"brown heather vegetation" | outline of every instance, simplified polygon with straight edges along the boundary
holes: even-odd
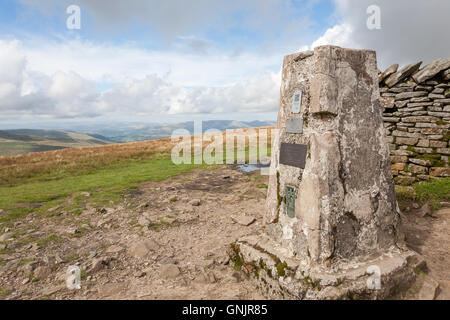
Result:
[[[31,178],[37,175],[44,175],[53,172],[63,171],[69,173],[87,173],[104,167],[112,163],[128,160],[146,160],[151,154],[168,152],[173,147],[174,143],[169,139],[151,140],[150,141],[116,144],[94,147],[71,148],[67,149],[10,156],[4,156],[0,157],[0,185],[14,185],[18,181],[24,179]]]

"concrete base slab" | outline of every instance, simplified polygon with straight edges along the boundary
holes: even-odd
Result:
[[[338,299],[387,299],[406,291],[414,281],[416,276],[415,270],[422,268],[425,264],[423,259],[414,252],[404,249],[394,248],[377,256],[368,257],[364,260],[331,262],[320,265],[313,263],[309,258],[299,259],[286,249],[278,245],[265,234],[256,236],[249,236],[241,239],[232,245],[229,254],[234,266],[240,269],[251,277],[264,295],[273,299],[303,299],[307,300]]]

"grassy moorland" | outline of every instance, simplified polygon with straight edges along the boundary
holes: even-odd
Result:
[[[8,222],[24,216],[31,212],[40,212],[51,215],[54,207],[62,207],[67,212],[77,214],[81,213],[88,203],[92,206],[99,207],[119,202],[124,194],[136,188],[136,183],[147,181],[161,181],[170,177],[186,173],[194,169],[213,169],[215,165],[199,164],[187,164],[175,165],[171,159],[171,151],[176,143],[168,139],[112,145],[96,147],[75,148],[39,153],[34,153],[5,157],[0,157],[0,207],[3,211],[0,215],[0,222]],[[89,197],[84,196],[89,192]],[[238,154],[237,158],[243,157]]]
[[[31,212],[40,212],[51,215],[54,207],[60,207],[69,213],[80,214],[88,204],[95,207],[105,206],[111,203],[118,203],[126,193],[138,188],[135,184],[146,181],[161,181],[170,177],[190,172],[194,169],[213,169],[217,166],[203,164],[187,164],[175,165],[171,159],[171,150],[177,144],[169,139],[162,139],[142,142],[119,144],[95,147],[76,148],[53,151],[12,156],[0,157],[0,211],[0,222],[8,222],[24,216]],[[397,187],[397,194],[400,201],[430,202],[434,208],[439,207],[439,201],[450,201],[450,177],[414,185],[410,187]],[[249,151],[247,147],[245,154],[235,156],[240,159],[244,156],[248,159]]]

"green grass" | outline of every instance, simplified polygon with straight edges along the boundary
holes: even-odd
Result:
[[[18,266],[22,266],[27,264],[33,262],[34,260],[30,258],[24,258],[20,260],[18,264]]]
[[[48,244],[53,243],[58,243],[62,242],[62,239],[56,235],[50,235],[43,239],[38,241],[38,245],[42,248],[47,246]]]
[[[0,297],[4,297],[8,295],[9,293],[10,292],[6,289],[2,288],[0,288]]]
[[[6,211],[0,217],[0,222],[10,222],[24,217],[33,211],[48,216],[59,215],[63,211],[73,215],[80,215],[88,203],[92,206],[98,208],[121,202],[124,195],[138,188],[137,183],[148,181],[162,181],[170,177],[181,175],[190,172],[194,169],[215,169],[218,165],[196,164],[185,164],[177,165],[173,163],[169,153],[151,153],[144,159],[136,159],[122,160],[107,164],[100,168],[93,166],[77,167],[73,170],[63,169],[56,169],[52,171],[34,174],[27,177],[15,179],[13,183],[8,185],[0,185],[0,208]],[[29,203],[37,203],[43,205],[38,209],[25,205],[17,206],[17,204],[26,204]],[[81,192],[90,192],[90,197],[84,196]],[[57,207],[59,208],[49,213],[48,209]],[[249,153],[247,148],[246,155],[248,160]],[[178,199],[172,198],[170,202],[174,202]],[[235,159],[241,157],[235,153]],[[46,246],[46,242],[39,245]]]
[[[440,209],[440,201],[450,201],[450,178],[443,178],[439,179],[434,179],[430,181],[422,182],[413,184],[412,187],[396,186],[396,190],[397,200],[407,202],[409,201],[429,202],[433,209]]]
[[[450,200],[450,178],[443,178],[441,179],[435,179],[430,182],[418,183],[413,186],[416,190],[418,200],[422,201],[431,200],[441,200],[446,201]]]
[[[25,207],[17,207],[12,204],[29,203],[41,203],[45,205],[36,211],[44,211],[61,203],[66,198],[74,193],[86,191],[93,195],[89,198],[94,206],[101,206],[110,203],[110,201],[116,202],[120,201],[121,197],[127,190],[137,188],[133,184],[146,181],[161,181],[169,177],[182,174],[189,172],[193,169],[202,167],[202,165],[175,165],[167,155],[144,162],[134,161],[127,163],[115,164],[109,167],[95,171],[91,173],[69,176],[58,179],[46,180],[46,176],[42,177],[42,181],[34,181],[10,187],[0,187],[0,208],[10,211],[7,215],[0,217],[0,222],[10,221],[24,216],[36,209]],[[76,211],[73,213],[82,213],[77,210],[83,202],[87,201],[88,198],[78,194],[73,200],[72,205],[67,209]]]

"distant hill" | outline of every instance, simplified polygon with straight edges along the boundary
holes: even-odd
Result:
[[[164,123],[160,124],[156,123],[146,124],[127,124],[121,125],[113,124],[82,128],[74,128],[77,131],[28,129],[0,130],[0,156],[55,150],[76,147],[96,146],[117,143],[153,140],[170,137],[175,130],[180,129],[188,130],[188,134],[194,134],[194,121],[190,121],[179,123]],[[210,130],[224,131],[228,129],[239,129],[244,128],[272,126],[276,124],[275,121],[254,121],[248,122],[232,120],[212,120],[202,122],[202,132]]]
[[[19,129],[15,130],[4,130],[0,131],[0,156],[9,155],[55,150],[67,148],[104,145],[112,143],[113,142],[99,135],[91,135],[83,133],[61,130],[46,130],[24,129]]]
[[[152,140],[170,137],[175,129],[186,129],[190,134],[194,133],[194,121],[187,121],[189,122],[175,123],[170,123],[158,124],[154,123],[150,124],[134,124],[119,126],[104,126],[100,128],[82,130],[93,136],[99,135],[100,136],[111,141],[120,142],[127,142]],[[214,129],[219,131],[223,131],[229,129],[237,129],[253,127],[259,127],[272,126],[277,123],[274,121],[254,121],[248,122],[232,120],[211,120],[211,121],[202,121],[202,132]]]

